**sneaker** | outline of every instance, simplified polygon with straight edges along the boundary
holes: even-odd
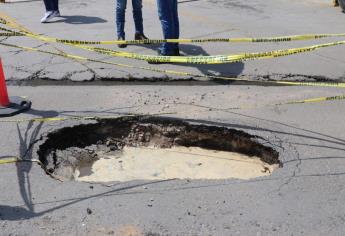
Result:
[[[134,36],[135,40],[147,40],[148,38],[142,33],[135,33],[135,38]]]
[[[59,17],[60,15],[59,11],[47,11],[44,16],[41,20],[41,23],[45,23],[50,22],[48,21],[55,17]]]
[[[127,46],[127,44],[118,44],[118,47],[121,48],[126,48]],[[118,37],[118,40],[125,40],[125,38],[123,37]]]
[[[61,15],[58,9],[56,12],[55,10],[56,17],[61,17]]]

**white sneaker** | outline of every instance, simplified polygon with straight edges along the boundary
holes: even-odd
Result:
[[[45,23],[50,22],[48,21],[55,17],[59,17],[60,15],[59,11],[47,11],[44,16],[41,20],[41,23]]]

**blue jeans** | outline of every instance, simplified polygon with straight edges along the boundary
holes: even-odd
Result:
[[[43,0],[45,5],[46,11],[58,11],[59,9],[58,4],[58,0]]]
[[[117,33],[118,37],[126,38],[125,37],[125,33],[124,29],[125,25],[125,11],[126,13],[127,0],[117,0],[116,9],[116,17]],[[143,27],[142,6],[142,0],[132,0],[133,12],[133,16],[135,24],[136,33],[140,33],[143,34]]]
[[[179,29],[178,9],[177,0],[157,0],[158,12],[159,18],[161,22],[163,33],[164,39],[178,39],[180,34]],[[162,55],[172,55],[176,54],[179,50],[179,47],[177,43],[163,43],[160,48],[160,51]]]

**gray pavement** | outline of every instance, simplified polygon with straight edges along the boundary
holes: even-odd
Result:
[[[331,1],[319,0],[294,1],[290,0],[254,0],[249,2],[222,0],[215,1],[202,0],[198,1],[180,1],[179,5],[181,25],[181,38],[263,37],[315,33],[345,33],[345,28],[341,23],[345,15],[340,13],[340,9],[331,7]],[[63,17],[50,24],[41,24],[40,19],[43,14],[43,7],[41,1],[31,1],[23,3],[1,4],[1,11],[17,20],[17,22],[37,33],[53,37],[82,40],[115,40],[114,8],[114,1],[100,0],[71,0],[67,1],[61,0],[61,12]],[[212,74],[228,76],[246,76],[255,78],[259,76],[271,76],[273,80],[288,77],[312,76],[321,76],[331,79],[343,79],[345,74],[344,68],[345,56],[343,45],[314,52],[275,59],[253,61],[223,65],[162,65],[153,67],[203,74]],[[4,60],[8,80],[26,80],[38,78],[57,80],[71,80],[75,81],[99,79],[144,78],[177,77],[173,75],[168,75],[142,70],[129,70],[125,68],[95,63],[82,63],[68,59],[18,50],[0,46],[0,52]],[[181,45],[182,52],[187,55],[209,55],[230,54],[242,52],[256,52],[303,46],[343,39],[343,38],[329,39],[278,44],[250,44],[246,43],[232,44],[217,43],[209,44]],[[57,48],[66,52],[119,63],[132,64],[139,66],[148,66],[147,62],[120,58],[111,58],[77,49],[56,44],[49,45],[36,40],[21,38],[9,38],[6,42],[20,45],[33,46],[43,49],[53,50]],[[151,38],[162,38],[162,33],[156,10],[156,4],[154,0],[144,0],[144,19],[145,33]],[[156,55],[155,47],[131,46],[124,50],[138,53]],[[126,25],[127,39],[132,39],[134,35],[133,22],[129,6]],[[118,49],[115,45],[110,48]]]
[[[12,95],[26,95],[35,101],[32,112],[10,119],[78,115],[118,116],[130,114],[166,113],[193,122],[239,129],[264,138],[268,145],[279,151],[284,167],[274,172],[272,176],[246,181],[233,180],[217,181],[196,181],[174,180],[162,182],[133,181],[126,183],[116,183],[110,187],[94,184],[71,182],[59,182],[47,176],[39,166],[27,163],[0,165],[0,182],[1,188],[0,221],[1,235],[128,235],[134,231],[149,235],[341,235],[344,231],[344,167],[343,163],[345,138],[343,129],[344,101],[335,101],[298,105],[266,106],[273,103],[324,95],[340,94],[344,90],[337,89],[298,87],[214,86],[171,86],[149,85],[145,86],[72,86],[8,87]],[[59,128],[83,123],[74,121],[39,123],[0,123],[1,132],[6,135],[1,136],[1,156],[15,155],[36,158],[41,136]],[[255,107],[234,111],[222,111],[216,110],[248,105]],[[92,214],[87,214],[87,208],[92,209]]]
[[[323,96],[343,95],[345,89],[318,87],[263,86],[189,82],[179,83],[116,83],[112,84],[92,83],[69,86],[66,80],[79,81],[106,78],[114,79],[127,78],[167,78],[164,74],[106,66],[94,63],[83,64],[65,59],[0,47],[0,52],[5,64],[7,79],[12,81],[25,80],[28,86],[8,86],[9,93],[13,96],[28,96],[33,102],[32,110],[16,117],[0,120],[0,159],[9,156],[23,156],[34,160],[38,157],[37,152],[44,136],[57,129],[95,121],[16,122],[17,119],[46,117],[87,116],[122,116],[130,114],[151,114],[181,118],[195,123],[228,127],[240,130],[262,137],[266,144],[279,152],[283,167],[275,171],[271,176],[244,181],[235,179],[207,181],[203,180],[136,181],[108,185],[73,182],[60,182],[49,177],[38,164],[24,163],[0,165],[0,235],[155,235],[343,235],[345,231],[344,161],[345,155],[344,100],[277,106],[275,104]],[[253,0],[249,3],[238,1],[180,1],[182,33],[185,38],[258,36],[268,36],[309,33],[345,32],[345,28],[339,23],[344,16],[339,9],[330,7],[330,3],[321,0],[299,1],[276,0],[268,1]],[[1,11],[16,18],[18,22],[37,32],[56,37],[93,40],[114,38],[113,4],[103,0],[91,1],[72,1],[62,1],[62,13],[68,17],[60,22],[43,25],[39,23],[42,12],[42,5],[40,1],[1,5]],[[203,66],[161,65],[156,67],[199,73],[220,73],[224,75],[248,76],[256,80],[270,76],[275,79],[288,78],[292,80],[324,77],[330,79],[342,80],[344,76],[344,47],[340,46],[310,53],[271,60],[252,61],[233,65]],[[228,45],[221,44],[187,45],[182,46],[186,54],[219,54],[246,51],[258,51],[284,47],[308,45],[312,42],[292,42],[286,45],[277,44],[269,45],[248,44]],[[146,34],[152,38],[160,38],[161,34],[153,1],[144,1]],[[53,45],[68,52],[117,62],[147,66],[145,62],[114,58],[108,58],[59,45]],[[51,46],[30,39],[10,38],[8,42],[54,50]],[[153,49],[131,46],[125,50],[142,53],[153,54]],[[128,39],[133,25],[128,13]],[[53,83],[45,81],[45,87],[39,78],[58,80]]]

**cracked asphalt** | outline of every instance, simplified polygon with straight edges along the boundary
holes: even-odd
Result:
[[[19,156],[30,159],[38,159],[37,151],[48,133],[61,128],[95,121],[15,122],[15,120],[45,117],[92,116],[121,116],[137,114],[147,114],[179,118],[195,123],[228,127],[244,131],[261,137],[264,144],[278,150],[283,166],[270,176],[245,181],[233,179],[223,180],[198,180],[134,181],[122,183],[99,184],[72,182],[60,182],[50,177],[35,163],[0,164],[0,235],[205,235],[342,235],[345,230],[344,188],[345,174],[344,161],[345,155],[344,100],[285,105],[275,105],[314,97],[342,95],[345,89],[319,87],[266,86],[232,83],[202,82],[127,82],[122,80],[149,78],[167,79],[179,77],[159,73],[92,63],[87,63],[8,48],[0,46],[9,92],[11,96],[27,96],[34,104],[29,112],[12,118],[0,119],[0,159],[10,156]],[[338,8],[331,7],[331,2],[316,0],[297,1],[291,0],[255,0],[248,2],[232,0],[179,1],[183,38],[273,36],[312,33],[344,33],[345,29],[341,22],[345,17]],[[195,73],[245,77],[254,79],[297,80],[327,80],[344,81],[345,47],[339,46],[308,53],[281,58],[223,65],[160,65],[156,67]],[[61,38],[97,40],[114,38],[114,3],[103,0],[71,0],[61,2],[62,18],[52,24],[39,24],[43,6],[40,0],[2,5],[0,10],[35,32]],[[260,51],[309,45],[330,41],[324,40],[291,42],[284,44],[219,44],[181,45],[182,51],[189,55],[212,55],[250,51]],[[2,38],[5,42],[51,50],[59,49],[71,53],[114,62],[147,66],[146,62],[107,57],[65,46],[18,37],[6,39]],[[161,32],[156,14],[154,1],[144,0],[145,33],[151,38],[161,38]],[[154,48],[131,46],[125,50],[147,54],[155,54]],[[132,14],[127,14],[127,35],[130,40],[133,31]],[[116,82],[104,82],[105,78]]]

